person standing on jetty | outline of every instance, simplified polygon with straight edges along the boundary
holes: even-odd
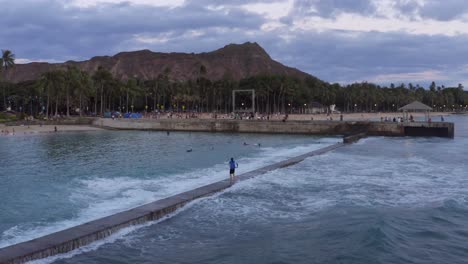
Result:
[[[229,163],[230,171],[230,180],[231,184],[233,184],[235,180],[235,170],[238,166],[237,162],[235,162],[233,158],[231,158]]]

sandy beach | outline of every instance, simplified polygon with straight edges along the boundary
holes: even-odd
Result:
[[[380,113],[343,113],[343,121],[379,121],[383,118],[391,119],[400,117],[404,117],[404,113],[400,112],[384,112]],[[340,114],[333,114],[329,115],[325,114],[293,114],[288,116],[288,120],[313,120],[329,120],[331,116],[332,120],[340,120]],[[453,114],[448,112],[430,112],[429,117],[434,121],[440,121],[442,116],[447,116]],[[408,113],[408,116],[412,114],[416,121],[425,121],[426,113],[422,112],[415,113]]]
[[[42,133],[55,133],[55,127],[57,127],[57,132],[67,132],[88,131],[92,131],[103,130],[100,128],[95,127],[80,125],[41,125],[43,126],[38,125],[34,125],[6,126],[4,124],[0,124],[0,129],[1,131],[0,136],[11,135],[15,134],[16,135],[22,135]]]
[[[385,119],[386,116],[388,120],[393,120],[393,118],[404,117],[404,112],[379,112],[377,113],[343,113],[343,121],[381,121],[381,118]],[[303,121],[310,120],[317,121],[330,120],[339,121],[341,114],[337,113],[333,114],[288,114],[288,120],[299,120]],[[441,121],[441,116],[447,116],[453,114],[449,112],[432,112],[428,115],[434,122]],[[416,121],[425,121],[426,113],[422,112],[408,113],[408,115],[412,115]],[[196,113],[196,119],[214,119],[214,113]],[[268,117],[269,120],[283,120],[286,114],[270,114]],[[185,119],[188,114],[184,113],[174,113],[172,119]],[[227,114],[217,114],[217,119],[232,119],[231,115]],[[159,115],[157,119],[169,119],[169,114],[165,113],[160,115]],[[263,115],[257,114],[257,118],[262,117],[266,119],[268,115]]]

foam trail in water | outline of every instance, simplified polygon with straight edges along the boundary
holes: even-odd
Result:
[[[160,219],[153,221],[148,222],[140,225],[131,226],[124,228],[113,234],[103,239],[94,242],[90,244],[71,251],[64,254],[55,255],[44,259],[40,259],[28,262],[28,264],[49,264],[61,259],[68,259],[80,254],[96,250],[100,248],[101,246],[118,241],[122,239],[131,240],[131,234],[143,228],[149,227],[167,220],[190,209],[197,204],[209,200],[216,199],[223,194],[230,191],[229,188],[208,197],[203,197],[192,201],[188,203],[174,212],[165,216]]]
[[[126,177],[88,179],[79,181],[77,186],[81,186],[71,195],[71,204],[88,204],[85,208],[81,210],[75,218],[52,223],[34,223],[26,225],[13,227],[3,232],[0,247],[4,247],[39,237],[119,212],[126,210],[170,196],[221,180],[228,177],[226,169],[227,164],[217,164],[215,166],[169,177],[154,179],[138,179]],[[240,166],[236,172],[240,174],[277,162],[321,148],[340,141],[336,138],[323,138],[319,144],[311,144],[289,148],[261,148],[261,153],[255,157],[241,158],[237,160]]]

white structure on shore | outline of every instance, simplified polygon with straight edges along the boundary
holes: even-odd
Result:
[[[418,101],[413,101],[413,102],[402,107],[397,110],[402,111],[405,113],[405,120],[408,120],[408,113],[411,112],[424,112],[425,114],[425,120],[428,121],[430,117],[429,116],[429,112],[432,111],[432,108]]]

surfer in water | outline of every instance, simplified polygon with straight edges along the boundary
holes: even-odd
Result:
[[[237,162],[235,162],[233,158],[231,158],[229,163],[230,171],[230,181],[232,185],[235,181],[235,170],[238,166]]]

